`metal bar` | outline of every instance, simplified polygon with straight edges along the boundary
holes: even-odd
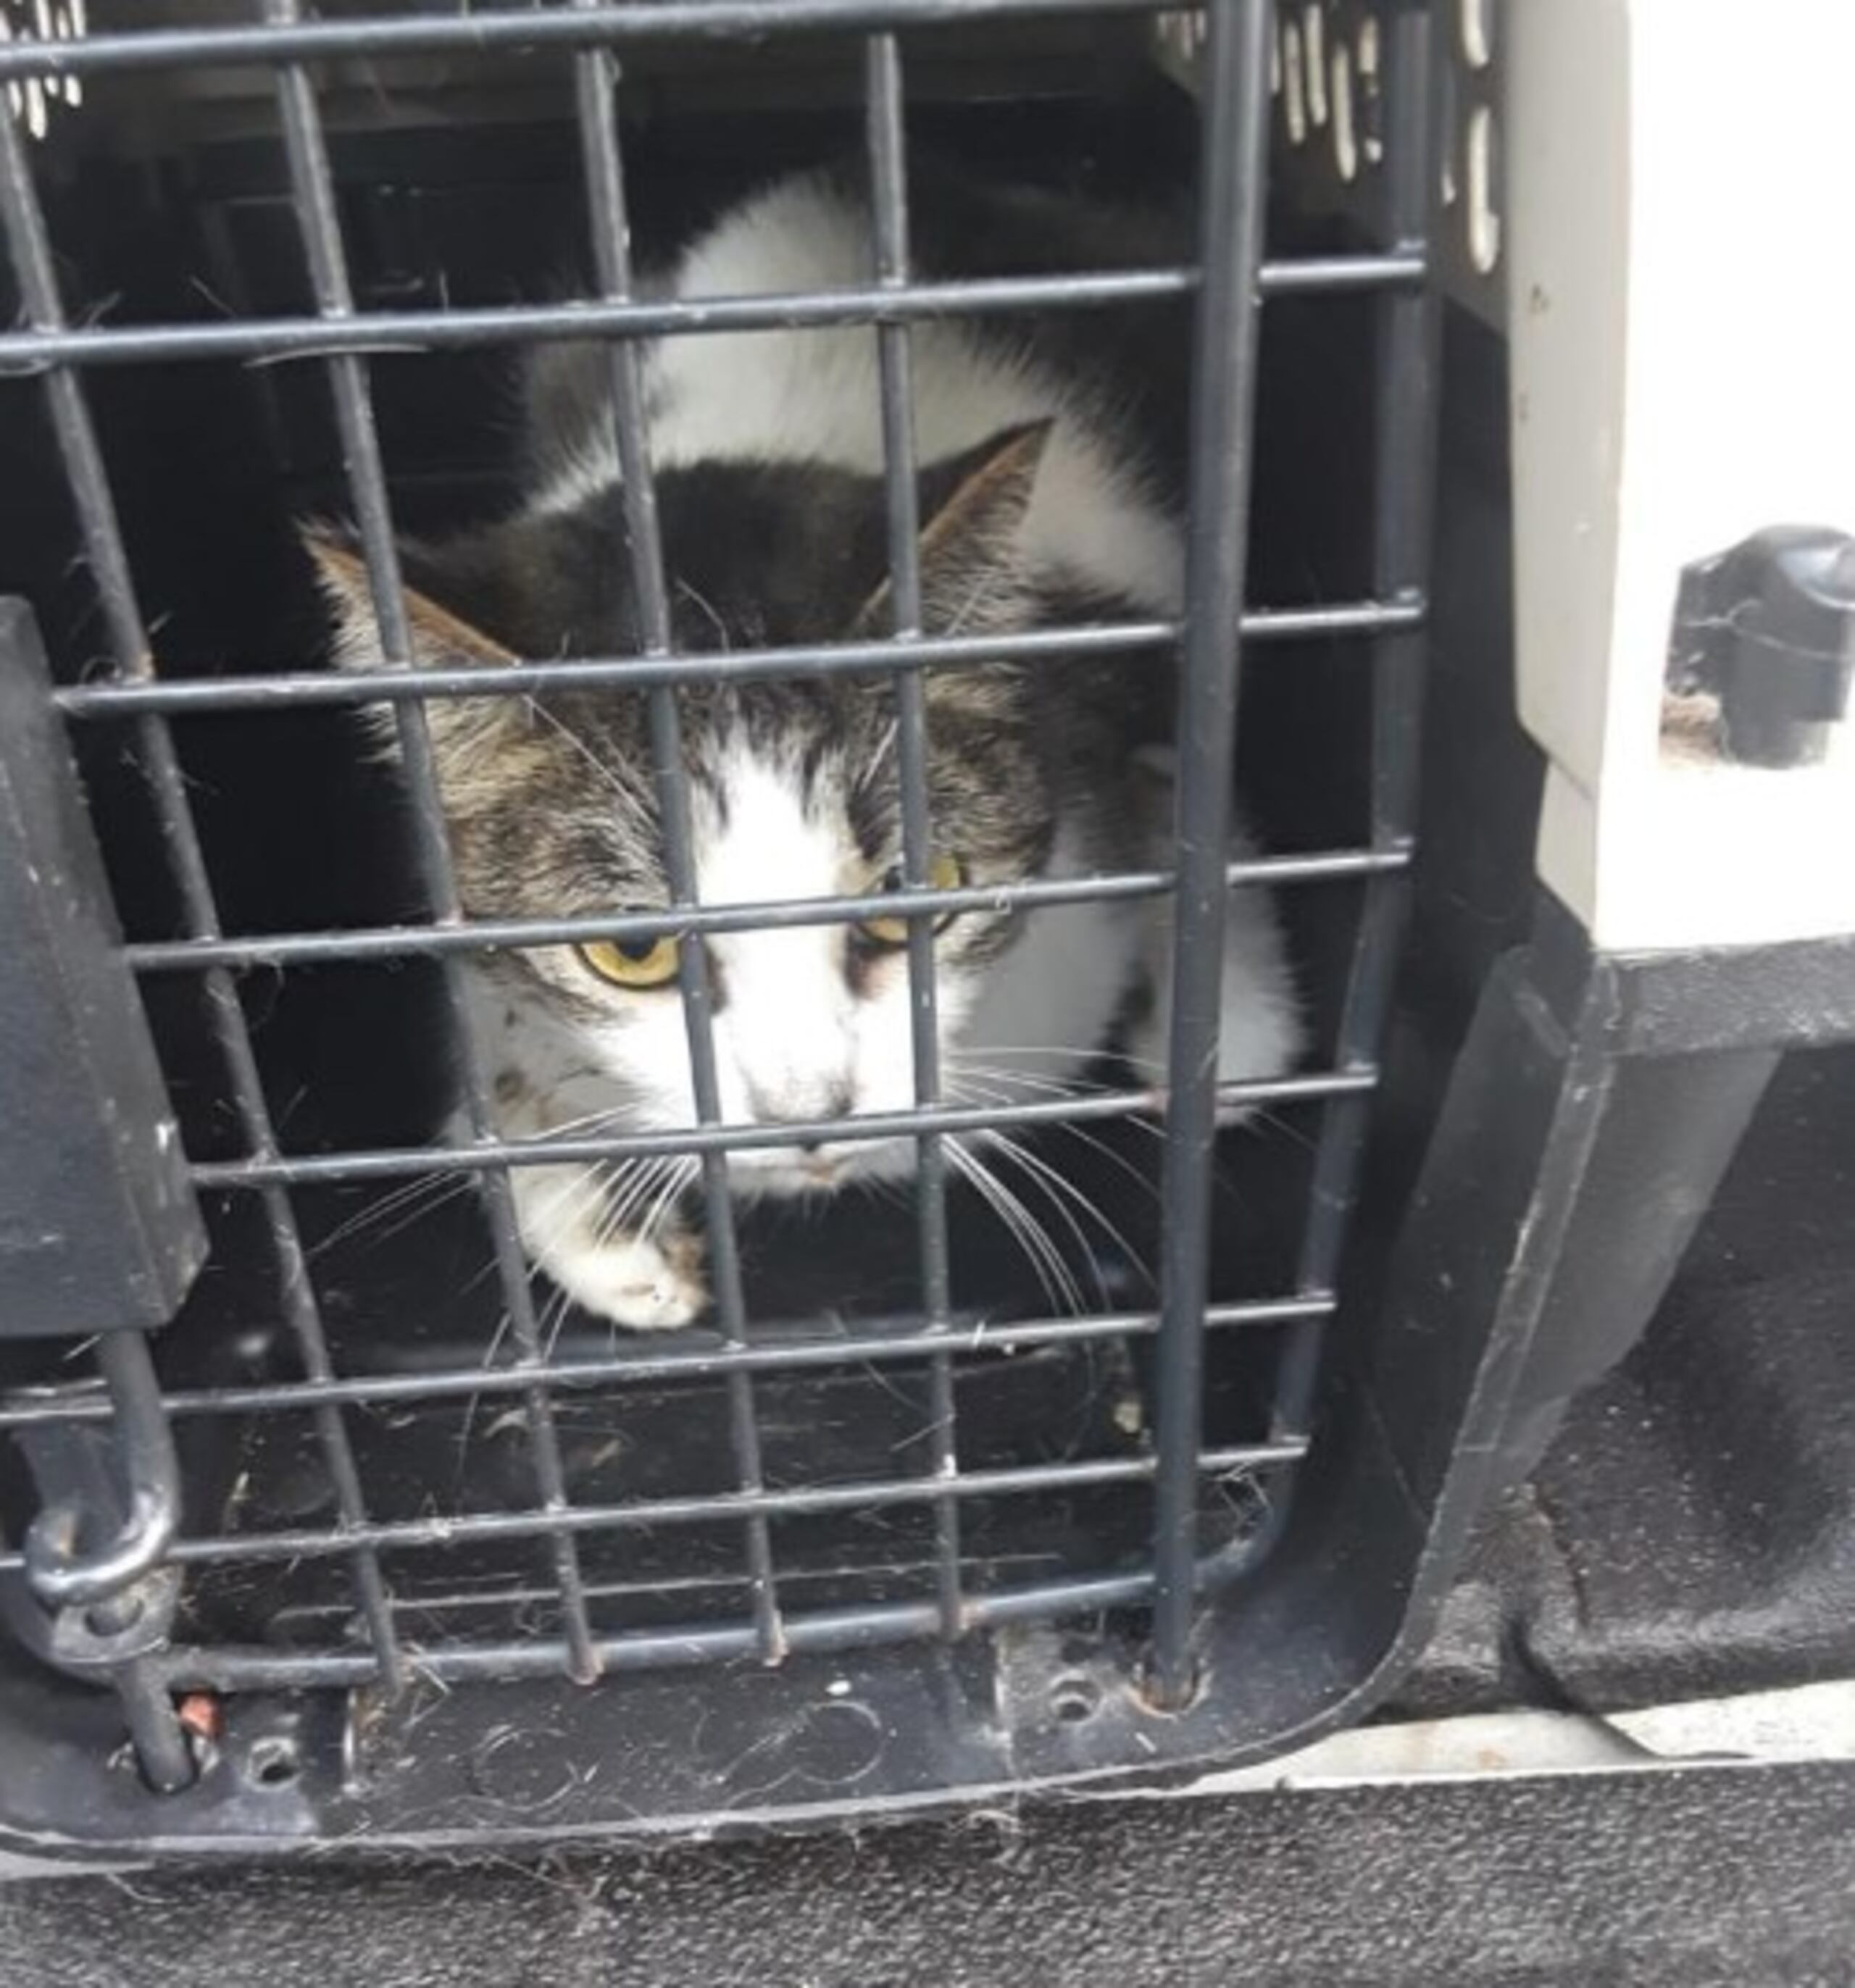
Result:
[[[771,36],[942,25],[964,28],[1009,19],[1149,14],[1167,0],[654,0],[648,5],[608,0],[570,10],[487,7],[462,13],[306,22],[283,25],[172,29],[0,44],[0,79],[232,65],[276,66],[340,57],[384,57],[399,54],[626,47],[671,41],[757,40]]]
[[[1379,303],[1375,402],[1373,565],[1374,590],[1387,600],[1415,596],[1429,584],[1432,548],[1440,305],[1434,293],[1420,292]],[[1375,846],[1410,850],[1415,842],[1426,639],[1420,630],[1382,634],[1373,643],[1372,822]],[[1387,235],[1400,243],[1421,235],[1430,219],[1433,73],[1429,9],[1400,9],[1386,22],[1385,61]],[[1337,1060],[1341,1067],[1375,1062],[1381,1053],[1410,900],[1408,867],[1382,873],[1369,880],[1338,1032]],[[1370,1121],[1362,1100],[1335,1098],[1324,1110],[1296,1283],[1307,1290],[1332,1289],[1355,1199]],[[1311,1418],[1324,1331],[1312,1322],[1291,1336],[1278,1372],[1271,1428],[1283,1435],[1306,1429]]]
[[[1158,1461],[1149,1455],[1024,1465],[966,1472],[946,1483],[919,1476],[636,1500],[604,1506],[576,1506],[564,1515],[549,1510],[457,1513],[428,1519],[371,1522],[358,1532],[308,1527],[235,1536],[206,1536],[177,1540],[169,1557],[181,1565],[254,1565],[340,1555],[360,1543],[381,1552],[553,1537],[563,1523],[577,1533],[881,1510],[931,1503],[943,1499],[1021,1495],[1152,1480]],[[1291,1463],[1305,1452],[1301,1442],[1270,1442],[1228,1446],[1193,1455],[1194,1474],[1227,1474]],[[19,1557],[0,1554],[0,1573],[10,1570]]]
[[[709,683],[878,674],[894,667],[892,644],[886,638],[747,650],[699,657],[557,659],[424,669],[411,681],[402,672],[370,668],[127,684],[88,684],[59,687],[53,700],[66,716],[90,719],[123,717],[154,711],[190,715],[424,699],[533,695],[555,690],[611,687],[641,689],[688,682]],[[1183,632],[1174,622],[1145,622],[1003,632],[995,636],[922,635],[912,659],[940,668],[1021,660],[1059,664],[1170,646]],[[1242,620],[1245,641],[1264,642],[1369,635],[1422,625],[1427,610],[1420,599],[1396,603],[1365,602],[1252,611]]]
[[[548,1359],[537,1368],[523,1363],[338,1379],[318,1384],[294,1381],[172,1391],[161,1396],[161,1407],[169,1417],[294,1412],[333,1402],[350,1405],[424,1402],[514,1392],[538,1376],[557,1389],[611,1386],[673,1378],[708,1378],[732,1371],[781,1373],[829,1367],[919,1359],[940,1346],[940,1336],[922,1333],[911,1322],[902,1330],[872,1329],[802,1338],[760,1339],[746,1346],[701,1344],[692,1337],[594,1360]],[[1153,1336],[1159,1314],[1133,1312],[1038,1320],[955,1320],[954,1344],[962,1354]],[[1331,1295],[1230,1301],[1207,1308],[1207,1328],[1260,1330],[1332,1314],[1335,1301]],[[0,1399],[0,1431],[90,1423],[109,1420],[114,1411],[105,1399],[58,1395],[45,1398]]]
[[[672,649],[671,617],[647,426],[640,351],[635,342],[614,342],[610,349],[612,407],[631,572],[642,647],[647,657],[667,658]],[[594,265],[601,296],[616,304],[628,303],[634,292],[625,185],[616,108],[618,69],[611,49],[602,46],[575,56],[576,109],[583,152]],[[695,906],[699,893],[680,715],[674,688],[662,683],[648,690],[648,722],[667,880],[676,906]],[[701,1152],[705,1227],[712,1292],[725,1338],[736,1347],[746,1343],[746,1320],[725,1146]],[[700,1124],[718,1124],[723,1115],[712,1026],[712,992],[705,946],[695,940],[682,945],[679,979],[696,1118]],[[769,1529],[763,1515],[750,1516],[744,1533],[758,1655],[770,1664],[785,1655]],[[763,1478],[751,1375],[739,1369],[727,1375],[730,1441],[738,1482],[744,1495],[757,1495]],[[575,0],[582,13],[593,11],[596,0]]]
[[[908,326],[885,323],[877,330],[891,632],[899,657],[921,636],[922,610],[912,363]],[[877,34],[865,46],[865,80],[872,237],[878,282],[891,289],[907,281],[910,263],[902,67],[894,35]],[[934,850],[928,786],[929,741],[924,683],[918,666],[896,668],[893,677],[905,891],[922,891],[930,884]],[[952,1310],[944,1154],[939,1135],[929,1131],[917,1137],[915,1193],[922,1317],[929,1333],[946,1330]],[[934,917],[919,912],[909,916],[907,956],[914,1096],[917,1106],[932,1107],[941,1100]],[[946,1480],[958,1476],[955,1397],[950,1359],[943,1352],[929,1361],[927,1469]],[[950,1496],[936,1504],[936,1586],[943,1638],[954,1641],[963,1629],[958,1508]]]
[[[275,968],[577,943],[606,936],[630,938],[850,922],[867,918],[1114,901],[1165,894],[1176,881],[1169,871],[1138,871],[1083,878],[1034,879],[1017,884],[904,891],[838,898],[672,908],[658,911],[583,915],[557,919],[466,920],[451,927],[350,928],[321,934],[259,934],[228,939],[137,942],[124,948],[130,964],[137,972],[195,970],[215,965]],[[1246,859],[1228,864],[1225,879],[1229,888],[1317,884],[1370,876],[1408,867],[1409,850],[1366,849]]]
[[[339,324],[296,316],[121,326],[104,323],[0,333],[0,373],[193,360],[272,362],[355,353],[367,355],[442,351],[623,336],[641,337],[912,321],[1125,305],[1186,296],[1195,288],[1195,271],[1159,265],[1150,269],[918,281],[894,286],[675,300],[587,301],[355,313]],[[1268,296],[1341,294],[1420,284],[1427,266],[1421,250],[1283,260],[1265,266],[1259,281]]]
[[[331,390],[384,661],[410,671],[414,667],[412,643],[364,358],[347,353],[328,360]],[[276,81],[288,168],[317,309],[323,317],[338,320],[352,315],[353,301],[319,107],[306,69],[295,65],[279,66]],[[437,924],[455,924],[462,917],[443,819],[442,803],[425,710],[415,700],[396,703],[397,742],[413,811],[415,857]],[[483,1198],[512,1337],[525,1355],[538,1358],[541,1344],[507,1171],[489,1166],[481,1175]],[[472,1033],[470,992],[463,961],[448,955],[442,966],[465,1118],[477,1141],[491,1138],[494,1124],[487,1083]],[[597,1668],[575,1543],[568,1533],[557,1529],[549,1537],[574,1676],[586,1681]],[[523,1395],[523,1408],[538,1489],[548,1510],[560,1513],[567,1504],[564,1471],[546,1389],[538,1383]],[[265,17],[274,32],[286,35],[298,23],[299,0],[263,0]]]
[[[171,1689],[202,1689],[225,1692],[344,1688],[364,1680],[354,1658],[342,1652],[303,1652],[235,1647],[176,1648],[161,1660]],[[1088,1575],[971,1594],[966,1602],[968,1628],[987,1628],[1025,1620],[1045,1621],[1142,1605],[1152,1599],[1150,1572]],[[793,1614],[787,1618],[790,1646],[796,1654],[843,1652],[933,1636],[938,1624],[936,1602],[873,1604],[858,1608]],[[724,1663],[753,1657],[755,1647],[751,1628],[694,1625],[685,1627],[627,1631],[601,1639],[598,1647],[604,1667],[614,1672],[680,1664]],[[545,1675],[558,1665],[550,1639],[528,1639],[514,1642],[440,1645],[420,1651],[421,1671],[438,1684],[513,1681]]]
[[[273,361],[326,357],[337,353],[413,353],[627,336],[641,338],[872,323],[904,318],[1010,313],[1163,299],[1185,294],[1193,287],[1189,271],[1161,266],[1148,269],[1023,276],[936,279],[888,292],[870,287],[672,300],[598,300],[358,312],[337,326],[299,316],[122,326],[104,323],[46,332],[13,331],[0,338],[0,367],[27,368],[56,362],[78,367],[200,360]],[[1378,267],[1353,273],[1359,282],[1409,280],[1400,269]]]
[[[1200,185],[1202,276],[1194,335],[1184,669],[1177,737],[1179,865],[1168,1072],[1171,1084],[1163,1164],[1162,1326],[1159,1344],[1153,1639],[1147,1688],[1156,1704],[1176,1709],[1187,1702],[1196,1685],[1191,1640],[1195,1602],[1198,1485],[1193,1463],[1200,1439],[1203,1313],[1207,1299],[1229,823],[1248,509],[1269,103],[1270,0],[1220,0],[1209,9]]]
[[[1395,251],[1292,258],[1263,262],[1257,269],[1256,290],[1262,298],[1352,294],[1379,289],[1421,285],[1427,279],[1429,268],[1427,248],[1420,240]]]
[[[133,682],[152,676],[152,657],[110,487],[82,384],[73,374],[54,370],[45,381],[52,419],[117,676]],[[137,722],[135,744],[188,937],[210,943],[219,937],[217,908],[178,754],[165,721],[153,714]],[[0,116],[0,209],[25,317],[35,327],[60,330],[65,322],[45,223],[15,119]],[[247,1023],[231,975],[214,969],[205,976],[204,996],[210,1031],[225,1066],[231,1100],[249,1153],[261,1161],[276,1158],[276,1139]],[[315,1381],[331,1377],[326,1335],[289,1200],[280,1182],[262,1193],[262,1206],[277,1278],[280,1307],[306,1373]],[[386,1589],[377,1560],[363,1548],[355,1550],[352,1571],[379,1679],[391,1692],[401,1689],[405,1675]],[[340,1411],[330,1406],[315,1411],[313,1424],[344,1524],[361,1524],[366,1516],[357,1472]]]
[[[166,1677],[168,1666],[165,1652],[159,1658],[139,1658],[114,1666],[110,1675],[128,1726],[136,1761],[144,1781],[157,1794],[174,1794],[189,1787],[196,1777],[195,1765],[188,1734],[180,1722]],[[369,1682],[374,1681],[371,1659],[360,1658]]]
[[[151,709],[195,715],[325,705],[350,706],[402,699],[529,697],[556,691],[607,688],[638,691],[669,685],[878,675],[894,667],[891,641],[885,637],[685,656],[553,659],[428,668],[411,686],[388,671],[364,668],[157,682],[147,686],[74,685],[56,688],[54,701],[67,715],[90,718],[119,717]],[[1040,629],[1004,634],[996,640],[958,635],[922,639],[921,661],[951,668],[1014,659],[1058,665],[1163,647],[1178,639],[1177,624],[1156,620],[1066,630]],[[1326,626],[1283,631],[1292,635],[1371,633],[1387,624],[1387,615],[1369,603],[1350,609],[1314,609]],[[1400,608],[1390,617],[1400,624],[1407,617]]]
[[[1164,1112],[1168,1093],[1147,1089],[980,1106],[947,1106],[830,1119],[740,1124],[720,1123],[601,1137],[478,1141],[464,1147],[396,1148],[193,1164],[190,1177],[201,1190],[394,1177],[411,1174],[479,1172],[525,1165],[572,1164],[681,1153],[706,1153],[841,1141],[916,1138],[923,1129],[947,1134],[1000,1128],[1068,1124]],[[1218,1084],[1214,1092],[1217,1105],[1232,1110],[1295,1104],[1376,1087],[1376,1070],[1362,1068]]]

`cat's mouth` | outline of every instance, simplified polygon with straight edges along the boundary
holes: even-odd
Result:
[[[730,1173],[737,1186],[750,1192],[793,1195],[829,1192],[861,1179],[892,1177],[907,1170],[913,1153],[911,1142],[902,1138],[842,1142],[811,1148],[753,1149],[735,1153],[730,1158]]]

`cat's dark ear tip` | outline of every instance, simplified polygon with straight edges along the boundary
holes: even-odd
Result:
[[[347,602],[356,593],[367,590],[366,565],[353,529],[339,520],[308,516],[293,522],[298,542],[311,561],[323,590],[337,602]]]
[[[999,430],[966,458],[968,466],[946,509],[950,519],[1014,528],[1027,504],[1058,419],[1051,414]]]
[[[335,659],[344,666],[372,667],[380,660],[381,639],[371,575],[357,530],[343,521],[308,516],[293,521],[297,539],[313,565],[333,624]],[[470,661],[505,664],[516,660],[509,650],[414,587],[404,583],[403,576],[398,587],[415,662]],[[402,564],[426,556],[417,542],[401,539],[398,549]]]
[[[1035,472],[1058,423],[1055,415],[1047,415],[1006,428],[996,436],[989,459],[991,466],[998,470],[1019,469],[1027,474]]]

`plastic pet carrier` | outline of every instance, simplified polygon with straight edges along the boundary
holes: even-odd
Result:
[[[1700,1023],[1681,962],[1597,950],[1575,884],[1528,934],[1538,765],[1481,751],[1482,715],[1508,705],[1505,451],[1480,465],[1484,506],[1435,559],[1439,424],[1456,397],[1499,413],[1506,191],[1488,9],[1222,0],[1197,12],[1085,0],[6,1],[0,13],[0,203],[13,291],[0,349],[0,1841],[43,1854],[553,1840],[858,1817],[1230,1764],[1287,1751],[1381,1702],[1434,1622],[1477,1510],[1647,1314],[1769,1070],[1777,1029],[1737,982]],[[934,921],[985,896],[929,861],[923,679],[987,660],[1136,668],[1178,654],[1176,866],[1011,886],[1013,906],[1172,896],[1174,993],[1167,1068],[1005,1100],[960,1092],[936,1057]],[[921,632],[910,334],[946,316],[1058,318],[1082,341],[1158,310],[1174,315],[1189,516],[1183,616],[982,637]],[[847,325],[878,346],[893,610],[882,629],[831,643],[692,651],[672,639],[638,342]],[[497,516],[513,494],[511,370],[520,353],[591,340],[608,352],[639,638],[630,651],[412,671],[398,545]],[[669,908],[488,921],[462,913],[430,748],[434,706],[576,686],[638,700],[653,742],[672,894]],[[905,844],[899,895],[697,902],[687,860],[686,701],[730,680],[892,680]],[[719,1108],[703,935],[884,916],[909,925],[916,1108],[848,1120],[730,1124]],[[675,937],[698,1110],[680,1130],[504,1137],[468,1006],[470,952]],[[694,1159],[713,1303],[688,1328],[646,1337],[577,1311],[523,1256],[510,1180],[560,1160]],[[851,159],[868,191],[868,279],[811,292],[666,299],[638,273],[756,184]],[[930,158],[1177,218],[1112,268],[1035,257],[953,279],[916,260]],[[1215,1057],[1226,908],[1261,888],[1281,905],[1309,1037],[1291,1074],[1220,1087]],[[901,1192],[797,1209],[730,1199],[729,1158],[757,1145],[905,1136],[919,1155]],[[387,659],[337,671],[296,521],[350,516]],[[1774,616],[1835,627],[1833,587],[1753,552]],[[1021,1156],[991,1195],[967,1182],[961,1141],[1006,1135]],[[1234,794],[1264,853],[1230,861]],[[1443,676],[1427,745],[1419,723],[1432,653]],[[1800,734],[1831,727],[1821,668]]]

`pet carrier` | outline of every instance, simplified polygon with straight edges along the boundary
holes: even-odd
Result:
[[[0,333],[0,1841],[72,1855],[710,1832],[777,1821],[873,1817],[1021,1790],[1176,1777],[1286,1751],[1382,1699],[1422,1642],[1488,1492],[1535,1454],[1559,1405],[1639,1329],[1752,1109],[1775,1050],[1855,1023],[1852,982],[1819,926],[1650,931],[1578,867],[1606,844],[1576,807],[1596,784],[1542,701],[1584,680],[1554,678],[1570,463],[1535,475],[1523,451],[1559,449],[1602,388],[1555,343],[1550,313],[1597,310],[1603,259],[1569,231],[1579,164],[1545,122],[1576,29],[1449,0],[52,0],[0,15],[0,192],[13,327]],[[956,1097],[938,1067],[933,921],[999,894],[935,875],[929,862],[923,676],[983,661],[1180,658],[1176,869],[1031,881],[1004,897],[1018,911],[1082,898],[1173,898],[1175,992],[1166,1077],[1007,1102]],[[1178,620],[1079,618],[1054,634],[922,632],[910,328],[951,316],[1061,316],[1076,337],[1160,303],[1192,321],[1186,609]],[[681,650],[672,640],[638,341],[778,328],[873,327],[879,360],[892,611],[881,634],[824,644]],[[609,353],[638,641],[628,652],[412,671],[397,532],[434,533],[491,515],[509,495],[509,356],[591,338]],[[669,908],[489,921],[464,915],[433,768],[429,705],[595,685],[648,711],[672,888]],[[698,902],[687,858],[683,702],[706,685],[873,672],[892,679],[904,822],[903,888],[883,898]],[[730,1124],[719,1109],[702,935],[902,918],[914,1003],[915,1109],[847,1121]],[[674,1132],[502,1135],[466,993],[473,953],[674,938],[698,1110]],[[1820,757],[1846,695],[1850,575],[1833,533],[1685,539],[1682,711],[1728,714],[1693,751]],[[715,1302],[693,1327],[650,1339],[572,1310],[533,1276],[516,1223],[511,1178],[540,1162],[693,1155]],[[1505,571],[1496,531],[1484,564],[1432,579],[1439,407],[1457,377],[1497,383],[1505,300],[1517,296],[1522,705],[1552,758],[1542,861],[1555,896],[1528,931],[1538,769],[1479,757],[1473,699],[1508,697],[1498,649],[1465,658]],[[869,193],[870,280],[802,292],[666,299],[639,279],[650,260],[748,186],[850,152]],[[916,268],[913,198],[928,155],[1171,214],[1143,263],[1004,266],[956,280]],[[1217,1080],[1222,935],[1231,893],[1278,892],[1308,1007],[1312,1047],[1288,1076]],[[818,1138],[918,1143],[905,1207],[845,1197],[815,1213],[736,1206],[729,1156]],[[293,521],[346,512],[356,522],[387,661],[327,668],[320,618]],[[967,1201],[948,1150],[964,1134],[1047,1134],[1026,1179],[1058,1211],[1029,1263],[991,1206]],[[1698,937],[1799,942],[1708,957],[1622,948]],[[1419,732],[1427,661],[1472,690]],[[1268,854],[1228,860],[1234,789]],[[397,742],[384,761],[354,721],[385,713]],[[436,1132],[461,1067],[461,1130]]]

